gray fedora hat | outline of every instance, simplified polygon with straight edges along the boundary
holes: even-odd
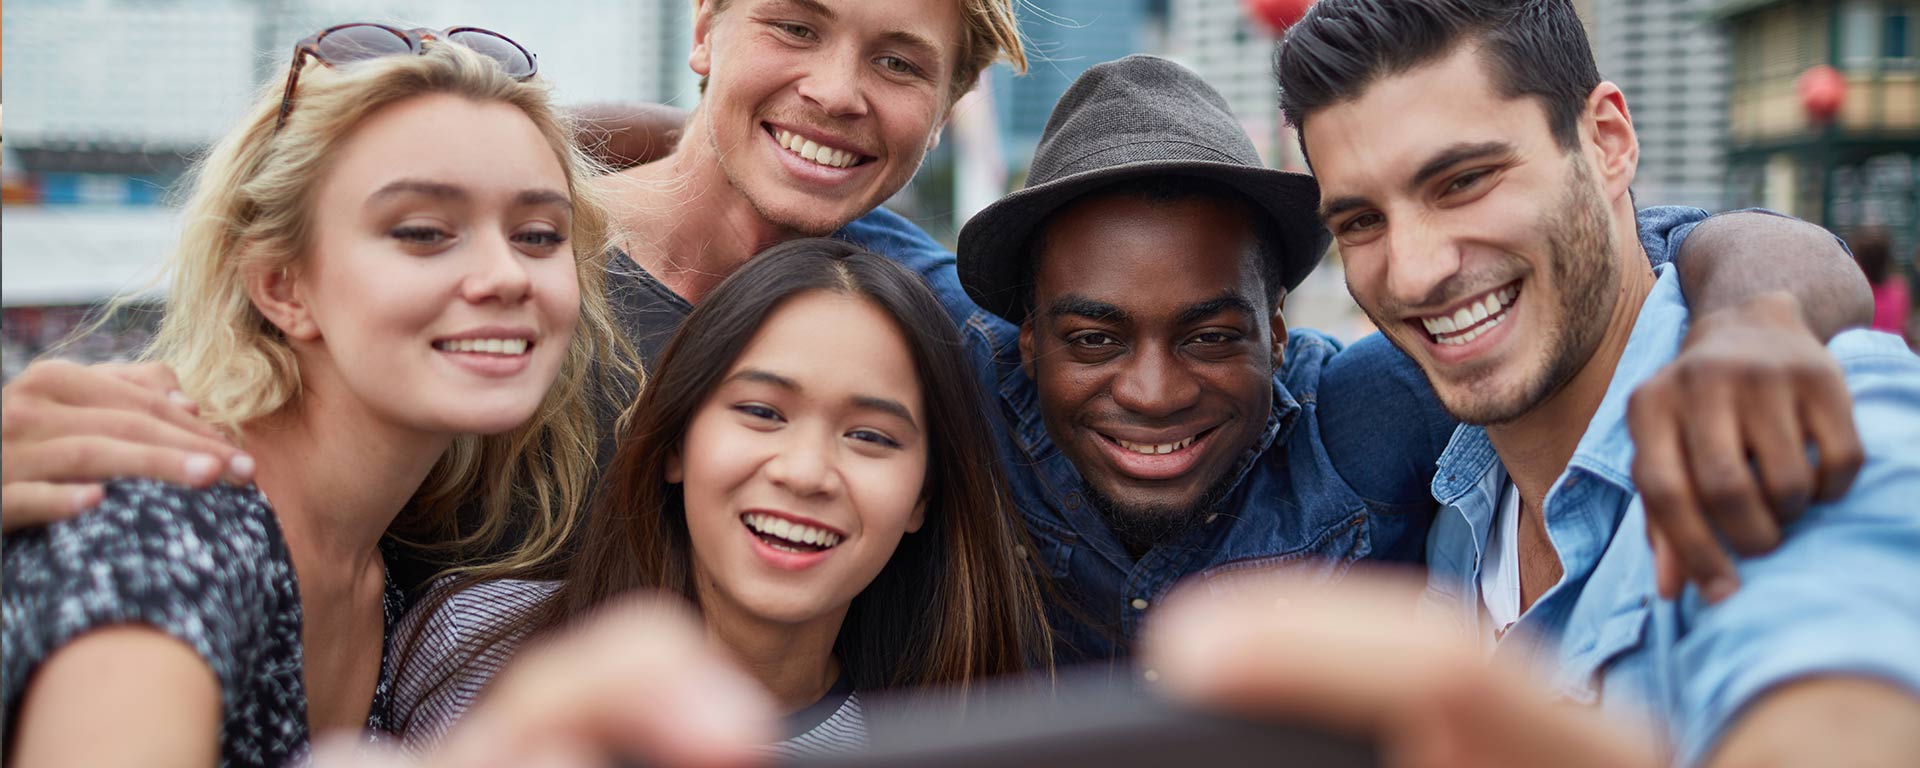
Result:
[[[1330,239],[1317,214],[1319,194],[1316,182],[1308,175],[1265,168],[1246,132],[1218,93],[1187,68],[1162,58],[1138,55],[1092,66],[1060,97],[1037,147],[1026,185],[972,217],[959,234],[957,266],[965,291],[980,306],[1016,324],[1024,320],[1024,285],[1030,277],[1028,243],[1038,225],[1068,203],[1099,188],[1144,177],[1176,175],[1210,179],[1238,190],[1267,213],[1281,241],[1269,257],[1280,261],[1281,287],[1292,290],[1318,265]]]

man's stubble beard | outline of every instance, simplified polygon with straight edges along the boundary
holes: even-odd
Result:
[[[1504,424],[1520,418],[1560,391],[1580,372],[1604,338],[1619,291],[1622,273],[1614,252],[1614,239],[1606,206],[1593,187],[1593,175],[1584,158],[1575,153],[1572,168],[1558,208],[1560,214],[1546,223],[1551,271],[1555,290],[1559,292],[1560,322],[1549,330],[1544,364],[1509,396],[1494,393],[1463,402],[1442,396],[1442,404],[1457,421],[1480,426]]]
[[[1229,471],[1199,496],[1193,504],[1180,508],[1122,504],[1088,484],[1086,496],[1097,513],[1104,519],[1115,536],[1130,552],[1143,553],[1160,545],[1173,543],[1204,524],[1208,516],[1217,511],[1231,492],[1238,473]]]

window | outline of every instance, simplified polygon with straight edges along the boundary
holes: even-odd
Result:
[[[1844,68],[1850,70],[1870,70],[1876,68],[1879,51],[1881,14],[1877,3],[1872,0],[1849,0],[1844,7],[1842,19],[1840,61]]]
[[[1915,53],[1914,39],[1910,9],[1896,4],[1889,7],[1883,25],[1884,40],[1883,55],[1888,63],[1912,66]]]

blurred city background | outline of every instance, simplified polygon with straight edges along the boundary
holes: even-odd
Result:
[[[0,20],[4,104],[4,203],[0,216],[5,377],[63,338],[101,299],[131,291],[162,297],[155,262],[167,253],[178,227],[174,187],[197,153],[230,127],[262,82],[282,82],[294,41],[327,25],[353,20],[480,26],[504,32],[534,50],[563,102],[657,102],[693,107],[696,81],[686,65],[692,2],[682,0],[6,0]],[[1920,0],[1576,0],[1589,27],[1602,74],[1624,88],[1643,144],[1636,200],[1724,209],[1759,205],[1821,223],[1846,237],[1884,238],[1894,274],[1911,278],[1920,241],[1920,23]],[[1267,16],[1303,6],[1305,0],[1020,0],[1019,11],[1034,67],[1021,78],[998,66],[955,114],[953,125],[913,182],[889,204],[949,243],[969,214],[1020,182],[1032,150],[1058,95],[1092,64],[1140,51],[1168,56],[1195,69],[1224,94],[1270,165],[1303,169],[1291,135],[1278,119]],[[1288,302],[1290,321],[1352,340],[1371,328],[1344,294],[1336,253]],[[120,316],[66,354],[94,360],[125,356],[138,346],[154,312]]]

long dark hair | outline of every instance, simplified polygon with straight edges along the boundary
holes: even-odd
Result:
[[[769,316],[789,298],[819,290],[869,301],[894,319],[910,348],[928,417],[929,450],[925,484],[925,525],[904,539],[880,573],[852,602],[834,647],[856,688],[866,690],[928,685],[965,686],[977,679],[1051,666],[1052,645],[1037,582],[1014,552],[1032,550],[1008,494],[983,413],[982,399],[955,328],[920,277],[884,258],[842,241],[821,238],[791,241],[766,250],[720,284],[690,315],[660,357],[603,479],[579,549],[553,573],[563,580],[556,594],[519,620],[481,639],[470,655],[523,630],[539,632],[565,626],[620,594],[637,589],[664,590],[695,600],[691,544],[679,487],[665,482],[668,460],[681,443],[695,414]],[[454,592],[481,579],[464,579],[439,591]]]

